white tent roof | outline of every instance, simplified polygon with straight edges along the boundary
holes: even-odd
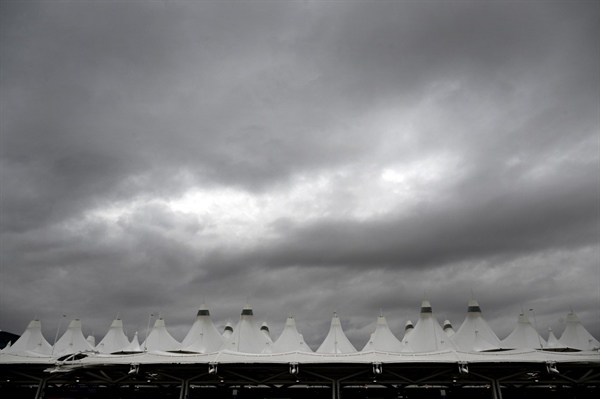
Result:
[[[286,323],[283,331],[277,340],[273,344],[271,348],[273,353],[279,353],[297,351],[312,352],[312,349],[306,344],[302,335],[298,332],[295,321],[294,316],[289,316],[286,321]]]
[[[199,307],[195,321],[190,330],[184,339],[181,344],[181,350],[202,353],[207,353],[217,351],[219,350],[225,341],[225,337],[218,332],[210,317],[210,313],[207,307],[204,304]]]
[[[391,331],[384,316],[382,314],[377,318],[376,329],[371,335],[369,340],[362,350],[363,351],[367,351],[374,350],[388,352],[399,352],[402,350],[403,346],[402,342],[397,339]]]
[[[74,353],[85,351],[91,351],[94,349],[84,336],[82,332],[82,322],[78,319],[74,319],[69,325],[67,329],[60,339],[55,343],[52,353],[53,355],[58,357]]]
[[[420,317],[409,337],[403,341],[404,347],[402,352],[418,352],[437,351],[447,349],[455,349],[455,346],[450,339],[444,332],[433,314],[432,308],[429,301],[423,300],[421,308]]]
[[[269,353],[271,344],[265,335],[256,326],[254,322],[252,307],[247,303],[243,309],[239,321],[231,335],[226,339],[221,348],[223,350],[228,350],[247,353]]]
[[[404,335],[401,341],[404,343],[408,338],[414,329],[414,326],[411,320],[408,320],[405,324]]]
[[[158,318],[155,322],[154,326],[147,338],[141,346],[143,350],[154,351],[163,351],[178,350],[181,345],[178,341],[173,338],[166,328],[164,318]]]
[[[263,334],[268,340],[269,343],[270,341],[271,345],[273,342],[270,336],[270,330],[268,324],[265,322],[263,322],[260,328],[260,330]]]
[[[52,350],[52,346],[47,341],[42,334],[41,327],[41,322],[38,320],[32,320],[20,338],[12,344],[10,348],[5,348],[5,353],[16,353],[28,351],[41,354],[50,354]]]
[[[121,351],[129,345],[130,343],[128,339],[123,330],[123,323],[121,319],[114,319],[107,333],[104,337],[96,347],[96,350],[102,353],[111,353]]]
[[[347,353],[358,352],[348,339],[343,331],[340,320],[335,312],[334,314],[331,323],[329,332],[325,339],[316,351],[318,353],[326,353],[330,354],[341,353]]]
[[[138,336],[138,332],[136,331],[132,340],[130,344],[123,349],[122,352],[141,352],[143,351],[140,345]]]
[[[593,337],[585,328],[581,323],[576,313],[570,312],[567,316],[565,329],[559,340],[561,344],[571,348],[583,350],[591,350],[600,348],[600,342]]]
[[[500,341],[487,322],[483,317],[481,310],[478,303],[475,299],[471,299],[468,304],[467,314],[464,321],[456,333],[452,336],[452,340],[457,346],[459,350],[466,351],[482,351],[499,349],[500,345]]]
[[[568,347],[559,342],[559,341],[554,334],[551,328],[549,328],[549,336],[545,346],[543,347],[546,349],[565,349]]]
[[[476,356],[484,356],[480,352],[495,348],[522,351],[527,350],[554,349],[559,351],[565,347],[578,350],[591,351],[600,347],[597,340],[584,328],[575,314],[568,314],[566,330],[558,341],[551,331],[548,342],[541,338],[526,316],[521,313],[516,329],[503,341],[499,341],[483,318],[477,302],[471,299],[465,321],[453,337],[447,337],[435,318],[428,300],[423,302],[420,317],[414,328],[411,322],[407,322],[404,341],[399,349],[397,341],[383,317],[379,318],[374,332],[361,352],[384,352],[388,354],[399,353],[408,356],[421,356],[423,352],[435,353],[447,350],[454,350]],[[158,319],[148,337],[148,351],[178,351],[182,349],[198,352],[196,357],[218,352],[237,352],[239,356],[275,354],[284,354],[293,352],[310,353],[311,349],[299,333],[293,318],[289,318],[279,339],[273,344],[263,324],[262,332],[253,322],[252,308],[245,306],[235,332],[229,328],[230,337],[226,340],[216,331],[204,306],[198,311],[197,319],[185,340],[186,347],[180,344],[167,332],[163,319]],[[83,337],[80,320],[74,320],[53,349],[42,336],[40,320],[33,320],[21,337],[8,348],[2,351],[3,358],[18,359],[55,359],[70,353],[93,350],[89,342]],[[132,342],[128,344],[127,337],[123,334],[121,321],[117,319],[113,323],[109,331],[96,348],[104,357],[111,353],[123,355],[143,351],[145,346],[140,347],[137,332]],[[318,356],[355,356],[356,350],[344,334],[338,317],[334,314],[328,335],[318,349]],[[209,336],[213,336],[216,343],[209,345]],[[224,343],[216,349],[218,342]]]
[[[540,349],[547,343],[539,334],[531,324],[528,318],[524,313],[520,313],[517,325],[513,331],[501,343],[501,347],[509,349],[528,348]]]
[[[483,363],[490,364],[517,364],[525,362],[544,365],[550,362],[556,362],[560,367],[560,363],[600,363],[600,354],[596,351],[568,352],[561,352],[543,351],[531,349],[513,350],[476,353],[459,352],[451,350],[438,351],[431,353],[390,353],[374,351],[352,353],[348,354],[323,354],[303,352],[295,352],[248,355],[244,353],[225,351],[216,352],[208,354],[186,354],[167,352],[146,352],[134,354],[105,354],[91,353],[86,358],[66,363],[79,366],[98,365],[167,364],[180,364],[197,365],[214,363],[225,364],[275,364],[288,364],[292,362],[314,364],[337,364],[354,364],[358,363],[371,364],[375,362],[388,363],[395,363],[434,364],[438,363],[453,364],[463,362],[471,364]],[[0,358],[0,364],[40,364],[55,365],[55,357],[31,354],[20,355],[1,353]]]
[[[223,332],[222,334],[225,338],[229,338],[232,335],[233,331],[233,327],[230,322],[227,322]]]
[[[446,319],[443,324],[443,330],[446,334],[449,337],[453,336],[456,332],[453,328],[453,327],[449,320]]]
[[[1,349],[0,348],[0,353],[4,353],[5,351],[8,352],[12,345],[12,341],[9,341],[5,347]]]

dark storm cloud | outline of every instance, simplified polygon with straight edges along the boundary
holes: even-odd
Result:
[[[3,101],[4,129],[4,182],[15,195],[5,200],[7,226],[48,218],[88,206],[90,201],[112,200],[145,192],[156,193],[156,186],[169,185],[176,193],[185,182],[177,177],[181,170],[189,171],[200,184],[218,180],[251,187],[260,180],[264,183],[301,169],[344,163],[351,159],[368,157],[376,140],[365,140],[365,131],[349,128],[339,131],[336,125],[350,116],[349,112],[367,112],[379,102],[400,97],[400,105],[422,100],[424,87],[438,79],[459,79],[465,81],[468,89],[490,91],[487,74],[496,73],[497,87],[532,77],[518,72],[543,66],[556,45],[570,53],[572,44],[559,37],[555,14],[535,8],[491,5],[468,7],[457,5],[419,8],[410,4],[408,11],[394,3],[374,8],[362,3],[347,8],[329,4],[316,11],[300,10],[314,24],[300,23],[313,30],[296,34],[283,26],[291,11],[256,5],[213,10],[215,5],[202,8],[123,5],[83,5],[67,2],[14,11],[8,21],[2,90],[11,101]],[[589,28],[566,19],[560,22],[581,35],[574,35],[575,48]],[[226,15],[232,31],[215,22],[220,14]],[[412,21],[412,13],[427,15],[428,24]],[[310,80],[294,90],[293,85],[306,73]],[[561,74],[571,66],[566,60],[557,66]],[[588,69],[577,52],[577,69]],[[406,149],[398,148],[395,156],[408,156]],[[23,214],[18,205],[27,204],[28,214]],[[509,67],[513,62],[521,67],[514,73]],[[384,71],[371,69],[369,63],[383,67]],[[44,198],[44,209],[38,209],[39,198]],[[393,52],[386,43],[401,46]],[[259,28],[266,23],[274,33]],[[329,111],[317,105],[327,102]],[[594,89],[589,86],[578,98]],[[140,175],[149,177],[132,183]],[[49,203],[54,212],[45,211]],[[261,59],[263,53],[273,58]]]
[[[20,332],[37,311],[51,332],[61,314],[83,317],[85,327],[102,334],[119,311],[130,331],[145,329],[148,314],[162,312],[178,339],[184,335],[202,299],[208,303],[220,329],[226,321],[235,322],[247,298],[255,305],[256,314],[280,332],[287,315],[292,312],[313,347],[326,335],[332,311],[338,311],[355,345],[362,347],[381,307],[399,337],[407,317],[416,320],[421,297],[430,298],[440,320],[448,316],[458,327],[472,289],[500,336],[515,322],[520,304],[535,308],[540,322],[559,330],[569,302],[598,337],[599,198],[598,115],[599,100],[598,5],[592,2],[144,2],[8,2],[2,2],[0,48],[0,169],[2,294],[0,328]],[[178,212],[170,204],[193,190],[201,192],[198,202],[219,192],[243,193],[248,199],[225,205]],[[297,206],[298,180],[325,184]],[[387,169],[399,180],[379,185]],[[402,195],[389,193],[407,186]],[[268,206],[277,201],[277,213]]]

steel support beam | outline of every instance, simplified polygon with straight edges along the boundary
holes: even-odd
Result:
[[[181,386],[179,399],[188,399],[189,397],[189,380],[184,380],[183,382],[182,380]]]
[[[493,399],[502,399],[502,395],[500,383],[497,379],[493,379],[492,382],[491,386],[492,390]]]
[[[41,379],[38,385],[38,387],[36,391],[35,399],[43,399],[46,386],[47,382],[47,378],[42,378],[44,379]]]

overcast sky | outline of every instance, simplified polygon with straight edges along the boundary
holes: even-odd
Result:
[[[479,1],[123,1],[2,1],[0,14],[1,244],[0,329],[20,334],[32,318],[41,318],[46,338],[52,343],[61,316],[82,319],[84,332],[101,339],[118,313],[130,338],[137,329],[143,340],[149,314],[160,312],[174,338],[183,339],[204,301],[220,331],[228,320],[235,325],[245,301],[250,301],[258,322],[267,321],[275,339],[291,314],[308,343],[316,349],[327,333],[333,312],[337,311],[347,335],[360,350],[365,345],[381,310],[399,339],[407,320],[417,321],[421,301],[428,298],[440,323],[448,317],[457,329],[465,318],[468,300],[474,295],[499,338],[504,338],[515,328],[519,312],[535,313],[538,329],[546,339],[548,326],[559,336],[571,307],[597,340],[600,334],[600,4],[595,1],[501,2]]]

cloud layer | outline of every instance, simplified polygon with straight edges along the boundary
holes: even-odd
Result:
[[[258,317],[268,321],[276,335],[292,313],[310,345],[316,347],[325,336],[332,313],[337,310],[354,345],[363,347],[381,309],[399,336],[407,319],[416,320],[421,299],[429,298],[439,319],[449,318],[457,327],[464,318],[467,300],[474,294],[501,339],[509,333],[521,308],[534,308],[541,332],[550,326],[559,334],[570,305],[597,339],[600,335],[600,105],[599,5],[592,2],[374,2],[8,2],[1,2],[0,84],[1,272],[0,329],[20,333],[34,316],[41,318],[49,338],[61,315],[83,318],[85,332],[101,336],[119,312],[130,332],[145,329],[149,313],[162,312],[177,339],[186,333],[201,302],[206,301],[219,328],[227,321],[235,322],[244,303],[250,300]]]

